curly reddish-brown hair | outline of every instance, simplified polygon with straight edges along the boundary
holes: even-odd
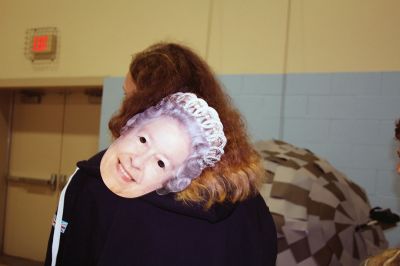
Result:
[[[177,92],[191,92],[202,98],[217,111],[223,124],[227,142],[225,152],[220,161],[215,167],[205,169],[199,177],[193,181],[189,187],[181,192],[177,193],[177,200],[199,202],[204,203],[207,208],[215,203],[227,201],[234,202],[241,201],[257,193],[264,171],[261,164],[260,157],[250,144],[244,124],[239,113],[233,106],[230,99],[223,90],[208,65],[197,55],[187,47],[172,43],[158,43],[135,55],[130,66],[130,73],[136,86],[135,92],[130,96],[125,98],[119,112],[109,121],[109,126],[114,138],[119,137],[121,129],[132,116],[159,102],[163,98],[170,94]]]

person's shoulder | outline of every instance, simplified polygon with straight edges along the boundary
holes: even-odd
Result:
[[[83,172],[92,176],[96,176],[96,177],[100,176],[100,164],[101,160],[103,157],[106,150],[102,150],[104,151],[101,151],[89,158],[90,159],[79,161],[77,164],[78,169],[79,167],[80,172]]]
[[[267,205],[263,197],[258,193],[257,194],[250,196],[247,199],[240,203],[240,205],[244,205],[244,206],[256,208],[260,208],[264,209],[264,208],[268,209]]]
[[[236,215],[238,219],[242,219],[244,218],[239,218],[242,216],[246,217],[245,219],[256,219],[265,223],[272,225],[274,224],[273,221],[272,215],[264,199],[260,194],[256,194],[256,195],[250,197],[243,201],[238,203],[236,209],[235,208]]]
[[[74,173],[70,177],[70,181],[68,187],[68,191],[67,195],[71,195],[77,193],[81,193],[79,192],[87,185],[88,181],[93,179],[96,180],[100,180],[101,175],[100,174],[100,165],[101,159],[105,153],[105,149],[92,156],[89,159],[80,161],[76,165],[77,167]]]
[[[106,151],[107,150],[102,150],[90,157],[89,159],[78,161],[77,165],[79,168],[79,166],[83,167],[98,166],[100,163],[103,156]]]
[[[80,161],[77,164],[77,168],[74,174],[71,175],[66,194],[65,198],[70,201],[74,198],[86,198],[95,197],[99,195],[103,195],[105,189],[101,178],[100,167],[100,163],[105,151],[101,151],[86,160]]]

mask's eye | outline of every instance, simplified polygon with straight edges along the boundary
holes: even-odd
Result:
[[[165,165],[163,161],[162,160],[158,160],[158,162],[157,163],[160,168],[165,168]]]
[[[145,137],[139,137],[139,141],[142,143],[146,143],[147,141]]]

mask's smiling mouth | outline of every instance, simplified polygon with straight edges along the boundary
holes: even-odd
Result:
[[[134,178],[128,173],[121,163],[119,159],[118,162],[117,169],[123,181],[131,183],[132,182],[136,182]]]

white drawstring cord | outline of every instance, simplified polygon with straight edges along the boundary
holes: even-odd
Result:
[[[65,194],[68,186],[73,177],[79,169],[78,167],[74,172],[69,178],[67,183],[63,189],[60,195],[57,212],[56,221],[54,227],[53,235],[52,248],[52,259],[51,266],[55,266],[56,264],[57,257],[59,246],[61,232],[64,203]]]

